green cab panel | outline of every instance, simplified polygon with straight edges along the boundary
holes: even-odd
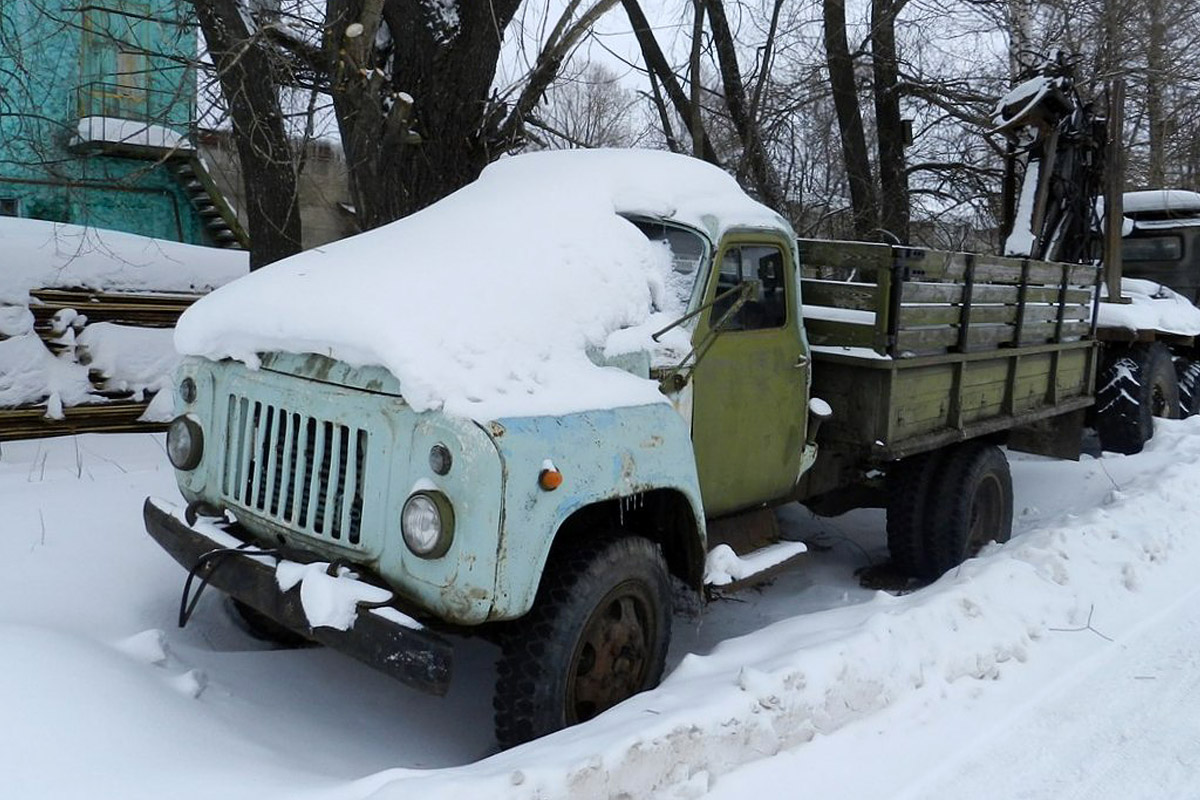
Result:
[[[712,306],[702,315],[693,339],[703,351],[692,375],[694,390],[692,433],[704,508],[711,518],[789,496],[799,477],[806,429],[809,376],[809,350],[800,318],[798,267],[792,241],[775,231],[741,231],[728,234],[721,243],[703,300]],[[737,286],[756,281],[741,308],[734,309]],[[715,333],[706,351],[702,349],[705,338]]]

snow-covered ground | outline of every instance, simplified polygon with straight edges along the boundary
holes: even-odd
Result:
[[[884,559],[881,514],[871,510],[823,521],[794,506],[779,512],[785,534],[808,544],[809,553],[770,586],[713,603],[702,617],[678,615],[668,677],[658,690],[632,699],[588,724],[497,754],[490,722],[491,645],[472,641],[459,646],[452,691],[442,700],[414,692],[332,651],[271,649],[235,627],[217,593],[206,593],[186,630],[175,626],[184,574],[141,530],[140,507],[144,495],[177,496],[159,436],[131,435],[5,443],[0,458],[0,491],[6,516],[0,547],[0,709],[1,796],[18,798],[328,798],[741,797],[793,788],[810,796],[924,798],[1179,798],[1200,796],[1200,626],[1195,579],[1200,563],[1200,418],[1165,424],[1143,454],[1070,463],[1015,456],[1016,537],[925,589],[899,597],[859,588],[853,570]]]

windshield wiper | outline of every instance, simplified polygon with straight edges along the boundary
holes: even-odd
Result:
[[[709,302],[674,321],[652,335],[652,339],[657,343],[662,335],[730,297],[737,295],[730,306],[710,327],[704,338],[685,355],[678,365],[671,367],[660,381],[660,391],[667,393],[681,390],[686,384],[690,376],[708,351],[719,334],[723,332],[727,323],[759,290],[760,282],[756,280],[749,280],[729,289],[715,297]]]

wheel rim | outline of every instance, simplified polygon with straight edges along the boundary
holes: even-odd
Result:
[[[964,557],[971,557],[977,554],[983,546],[999,537],[1004,506],[1004,493],[999,479],[994,475],[988,475],[977,485],[971,507],[970,522],[965,542]]]
[[[588,618],[574,652],[566,693],[566,723],[571,725],[588,720],[644,688],[655,642],[658,636],[657,623],[652,612],[653,604],[645,587],[636,582],[626,582],[609,591]]]

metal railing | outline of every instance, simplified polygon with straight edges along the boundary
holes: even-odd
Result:
[[[194,142],[195,101],[181,91],[167,91],[131,84],[94,81],[77,86],[78,137],[84,141],[99,141],[168,149],[192,149]]]

